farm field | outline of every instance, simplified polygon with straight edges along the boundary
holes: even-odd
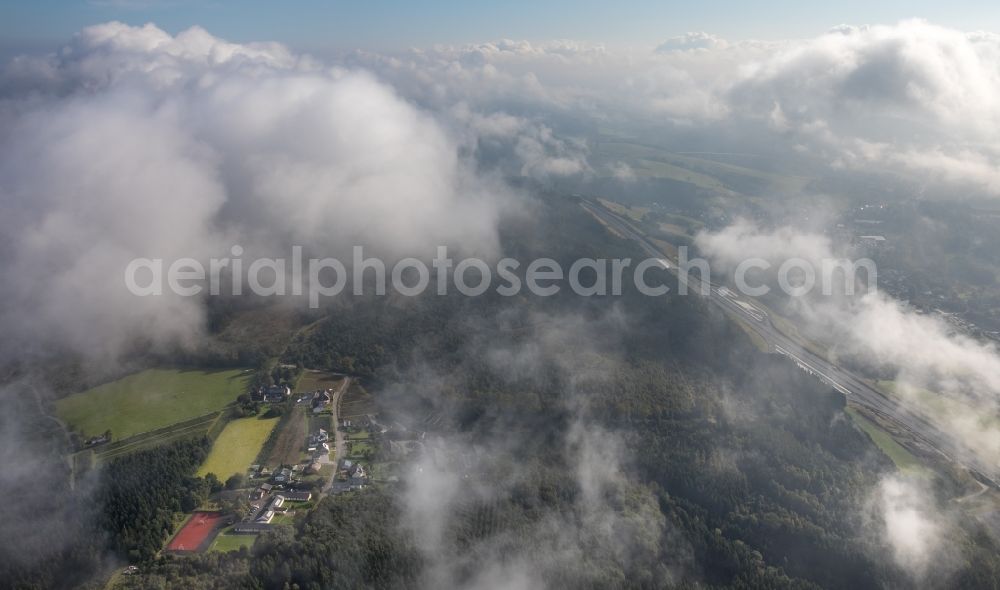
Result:
[[[275,433],[273,441],[267,450],[266,455],[259,460],[262,465],[271,466],[294,464],[299,462],[305,449],[309,419],[304,405],[295,404],[291,409],[287,409],[278,426],[279,430]]]
[[[320,389],[331,389],[335,390],[340,387],[343,377],[320,371],[304,371],[299,379],[295,389],[296,392],[311,392]]]
[[[222,482],[234,474],[244,473],[254,461],[279,420],[277,417],[271,418],[249,417],[234,420],[228,423],[215,441],[207,458],[198,471],[199,477],[213,472]]]
[[[378,411],[373,398],[361,385],[354,381],[344,395],[340,405],[339,419],[350,419],[377,413]]]
[[[56,401],[56,407],[59,417],[86,436],[99,435],[110,428],[114,440],[119,440],[219,411],[245,391],[251,373],[240,369],[210,370],[149,369]]]

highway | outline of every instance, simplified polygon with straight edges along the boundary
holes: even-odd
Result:
[[[986,465],[969,449],[941,431],[924,417],[881,394],[852,372],[830,362],[798,344],[775,327],[766,313],[749,297],[737,295],[724,286],[711,284],[707,298],[725,312],[743,319],[745,324],[762,338],[771,350],[792,360],[797,366],[843,394],[855,405],[862,407],[909,434],[926,452],[935,454],[968,470],[980,480],[1000,490],[1000,475],[996,465]],[[624,236],[635,241],[650,257],[657,258],[682,282],[687,280],[666,257],[664,253],[628,220],[597,204],[582,200],[582,206]],[[701,278],[694,268],[687,292],[702,295]]]

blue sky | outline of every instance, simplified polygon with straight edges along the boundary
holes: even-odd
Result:
[[[7,2],[0,12],[0,43],[8,49],[15,46],[43,46],[61,43],[82,26],[115,19],[132,24],[152,22],[173,33],[198,23],[212,33],[234,41],[274,40],[305,48],[350,48],[389,49],[438,43],[456,43],[508,38],[533,40],[561,38],[618,43],[652,43],[689,31],[706,31],[731,39],[809,37],[837,24],[892,23],[905,18],[922,17],[940,24],[969,30],[982,29],[1000,31],[1000,3],[962,0],[945,3],[924,0],[879,2],[850,0],[809,4],[800,0],[771,0],[751,4],[737,0],[716,0],[679,2],[647,0],[624,1],[564,0],[548,1],[504,0],[476,3],[466,0],[377,0],[277,2],[273,1],[121,0],[36,0],[29,2]]]

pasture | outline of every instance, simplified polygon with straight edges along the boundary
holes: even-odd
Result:
[[[109,428],[115,441],[219,411],[246,390],[251,372],[239,369],[213,370],[149,369],[56,401],[56,409],[60,418],[86,436],[99,435]]]

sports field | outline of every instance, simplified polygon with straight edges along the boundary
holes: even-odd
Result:
[[[180,530],[167,545],[166,549],[172,551],[197,551],[204,548],[203,546],[221,522],[223,516],[218,512],[197,511],[193,513]]]
[[[237,534],[231,533],[231,526],[220,532],[215,538],[208,550],[220,552],[236,551],[243,547],[251,548],[256,540],[258,535]]]
[[[276,417],[272,418],[247,417],[229,422],[215,441],[208,456],[198,472],[199,477],[213,472],[220,480],[224,481],[233,474],[244,473],[254,461],[271,432],[280,419]]]
[[[161,428],[220,410],[246,390],[251,372],[239,369],[210,370],[149,369],[62,399],[55,403],[59,417],[87,436],[99,435],[110,428],[114,440],[119,440],[141,433]]]

